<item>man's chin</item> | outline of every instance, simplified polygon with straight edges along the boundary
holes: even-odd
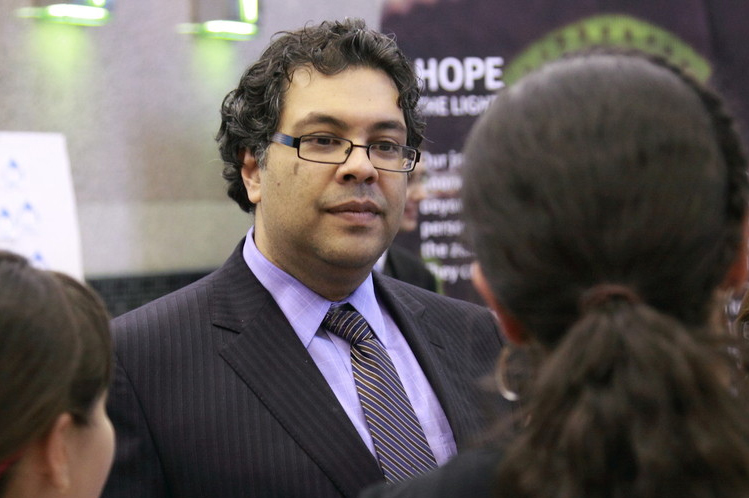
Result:
[[[357,256],[359,255],[349,253],[345,255],[339,255],[329,260],[334,266],[344,269],[356,270],[360,270],[363,272],[367,272],[371,271],[379,257],[380,256],[374,257],[371,255],[365,255]]]
[[[333,251],[328,252],[325,258],[328,264],[339,268],[353,270],[360,270],[363,272],[369,272],[385,250],[385,248],[379,251],[374,248],[361,244],[354,247],[340,247]]]

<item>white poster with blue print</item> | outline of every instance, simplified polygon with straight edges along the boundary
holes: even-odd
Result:
[[[61,271],[82,280],[83,276],[80,237],[73,185],[65,137],[57,133],[0,132],[0,248],[14,251],[27,257],[39,268]]]

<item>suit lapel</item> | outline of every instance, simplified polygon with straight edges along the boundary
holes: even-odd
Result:
[[[456,348],[451,345],[456,336],[455,331],[446,329],[442,321],[437,318],[426,316],[426,307],[408,292],[404,284],[375,273],[374,277],[376,289],[407,341],[433,389],[449,421],[458,449],[463,449],[472,442],[476,427],[468,421],[471,417],[466,409],[475,405],[476,400],[470,398],[468,386],[474,379],[469,379],[464,373],[465,369],[460,360],[455,354]]]
[[[374,458],[364,444],[320,372],[276,303],[251,272],[242,259],[240,252],[233,255],[224,267],[227,271],[217,279],[214,287],[215,297],[212,307],[213,325],[235,331],[238,335],[221,350],[220,354],[299,445],[346,496],[354,496],[364,485],[381,480],[382,475]]]

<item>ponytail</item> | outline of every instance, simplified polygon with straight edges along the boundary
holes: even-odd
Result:
[[[733,497],[747,489],[749,478],[748,425],[723,375],[736,365],[729,362],[719,339],[706,329],[687,330],[683,324],[651,307],[616,294],[588,309],[547,356],[530,387],[527,426],[510,447],[499,469],[497,496],[545,498],[590,498],[619,496],[644,498]]]

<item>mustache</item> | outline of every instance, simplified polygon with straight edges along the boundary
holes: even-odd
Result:
[[[368,185],[357,185],[356,187],[347,192],[339,192],[330,197],[321,200],[320,204],[324,210],[336,212],[344,211],[369,212],[380,214],[386,211],[389,204],[385,197],[379,192]]]

